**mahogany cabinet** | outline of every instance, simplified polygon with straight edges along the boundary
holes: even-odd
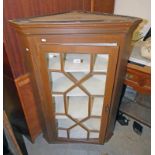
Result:
[[[25,64],[29,70],[29,76],[33,84],[33,90],[38,101],[36,106],[37,106],[40,121],[44,136],[48,142],[71,142],[69,141],[80,142],[95,143],[102,144],[110,138],[113,132],[121,91],[126,69],[127,61],[130,54],[130,43],[133,31],[141,21],[140,19],[131,17],[83,12],[70,12],[68,13],[58,14],[40,17],[29,18],[10,21],[13,26],[19,34],[23,48],[23,54],[25,58]],[[30,81],[25,80],[25,84]],[[21,94],[26,98],[26,94]]]
[[[10,121],[12,125],[20,131],[20,133],[30,138],[31,141],[34,141],[36,137],[40,134],[42,130],[38,119],[37,110],[36,104],[38,103],[38,97],[35,97],[35,92],[37,92],[34,88],[30,72],[26,65],[25,59],[26,57],[24,51],[24,46],[21,46],[21,40],[9,22],[9,20],[14,19],[25,18],[30,17],[47,15],[51,14],[68,12],[73,10],[92,11],[109,13],[113,13],[114,7],[114,0],[54,0],[44,0],[46,1],[38,0],[13,0],[15,1],[9,0],[4,0],[4,35],[3,39],[4,43],[4,75],[3,73],[4,79],[4,108]]]

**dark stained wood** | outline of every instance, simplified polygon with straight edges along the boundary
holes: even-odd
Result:
[[[130,86],[131,87],[136,91],[137,91],[137,94],[134,102],[130,101],[130,100],[123,97],[120,107],[120,111],[126,114],[144,124],[150,127],[151,127],[151,116],[150,118],[151,111],[151,107],[150,103],[151,103],[150,99],[151,89],[151,67],[146,66],[142,67],[144,66],[135,65],[137,64],[128,63],[127,68],[126,79],[125,77],[124,83],[126,86]]]
[[[62,43],[65,41],[65,43],[74,42],[83,42],[86,40],[91,43],[96,42],[96,43],[99,42],[117,42],[120,46],[120,50],[121,54],[125,56],[126,53],[124,51],[125,41],[126,34],[123,31],[122,34],[117,35],[115,34],[106,34],[102,35],[94,34],[95,35],[89,34],[84,34],[86,35],[81,34],[77,35],[77,34],[71,36],[67,35],[61,36],[61,38],[60,39],[59,35],[50,37],[51,36],[44,36],[42,37],[47,39],[47,44],[51,42]],[[109,137],[109,133],[111,136],[114,127],[117,110],[118,106],[119,98],[119,94],[118,94],[119,91],[115,91],[117,92],[115,95],[117,96],[114,96],[118,99],[117,100],[113,100],[118,102],[113,102],[114,104],[114,105],[112,104],[110,108],[110,115],[108,119],[109,119],[109,123],[113,123],[108,125],[107,130],[107,137]],[[125,75],[125,70],[126,72],[125,64],[127,64],[127,57],[121,57],[123,58],[119,60],[124,63],[120,65],[122,65],[125,67],[120,67],[118,71],[119,71],[119,86],[123,83],[124,78],[122,73],[124,72],[124,77]],[[31,51],[35,58],[36,57],[37,57],[36,53],[34,56],[35,51],[39,51],[40,49],[39,44],[37,48],[33,51]],[[41,40],[41,37],[37,36],[36,37],[36,43],[40,44]],[[32,47],[34,44],[34,39],[33,41],[31,40],[30,42],[33,42]],[[119,88],[121,93],[121,87],[120,87]],[[114,113],[112,113],[112,110],[114,110]],[[120,60],[124,59],[123,61]],[[122,46],[120,45],[124,45],[124,46]],[[36,75],[37,77],[39,76],[37,75]],[[117,83],[116,81],[118,80],[114,81]],[[128,53],[129,55],[129,50]],[[138,24],[137,22],[136,24]],[[130,45],[129,43],[128,45]],[[34,61],[36,61],[35,59]],[[36,63],[37,65],[37,62]],[[37,69],[37,66],[36,67]],[[110,128],[112,129],[109,129]]]
[[[4,45],[3,48],[3,74],[12,79],[13,79],[13,76],[10,64],[8,60],[8,58]]]
[[[128,63],[127,68],[127,69],[131,69],[136,70],[143,73],[147,74],[151,74],[151,67],[147,66],[142,66],[130,63]]]
[[[37,105],[35,105],[35,101],[37,100],[33,97],[34,93],[34,89],[32,92],[32,83],[31,85],[32,79],[29,83],[28,88],[27,89],[23,89],[26,87],[22,87],[22,89],[20,92],[20,87],[18,90],[18,83],[19,79],[16,79],[16,83],[14,80],[11,69],[10,65],[7,60],[7,55],[5,51],[4,49],[4,51],[4,96],[4,109],[5,109],[11,123],[18,131],[26,136],[32,141],[34,141],[35,137],[41,132],[41,128],[39,124],[39,119],[37,114],[36,113]],[[27,102],[30,106],[28,108],[24,108],[27,106]],[[20,93],[24,93],[23,94],[23,96],[22,96],[19,96]],[[22,97],[25,96],[25,100],[24,101]],[[29,92],[29,97],[28,95]]]
[[[11,144],[12,149],[16,155],[23,155],[23,154],[19,146],[15,136],[13,132],[12,128],[7,116],[5,110],[3,113],[3,122],[5,134],[8,136],[9,143]]]
[[[109,1],[105,0],[94,0],[94,11],[99,12],[104,12],[113,13],[114,7],[114,2],[116,1],[112,0],[107,0]]]
[[[29,133],[26,122],[22,107],[20,103],[20,98],[19,100],[17,89],[15,83],[12,79],[5,75],[4,74],[3,83],[4,84],[3,87],[4,99],[3,104],[4,110],[5,110],[9,120],[11,122],[12,126],[18,128],[19,131],[26,135],[29,135]]]
[[[86,11],[91,11],[91,0],[83,0],[83,9],[81,10]]]
[[[94,0],[91,0],[91,12],[94,12]]]
[[[31,83],[31,79],[29,74],[25,74],[27,75],[21,76],[15,80],[15,81],[19,96],[23,110],[25,116],[26,122],[28,122],[30,123],[27,123],[29,132],[30,132],[31,140],[34,141],[36,137],[41,131],[40,123],[38,118],[37,107],[36,108],[37,104],[35,102],[35,97],[34,99],[33,91]]]
[[[94,20],[94,23],[89,21],[79,22],[73,21],[53,23],[54,22],[41,22],[43,21],[34,22],[30,19],[30,23],[21,20],[14,22],[13,20],[13,25],[20,34],[20,36],[25,36],[26,40],[23,42],[28,49],[31,61],[26,61],[31,62],[32,66],[32,72],[34,72],[34,76],[37,86],[37,90],[41,99],[40,106],[41,111],[43,115],[42,123],[42,128],[46,128],[43,131],[44,135],[49,142],[55,141],[56,132],[55,121],[54,108],[52,104],[51,95],[51,90],[49,84],[47,64],[45,60],[45,53],[46,53],[52,50],[61,52],[69,52],[73,51],[75,53],[83,52],[94,53],[94,52],[101,53],[105,53],[101,49],[101,47],[85,45],[81,46],[75,43],[117,43],[111,47],[107,47],[107,54],[109,51],[110,60],[109,67],[107,75],[108,76],[107,83],[105,90],[105,101],[103,110],[102,115],[103,115],[102,119],[100,136],[99,140],[100,144],[104,143],[107,139],[112,133],[114,128],[117,111],[121,94],[121,90],[123,85],[123,81],[125,76],[126,67],[128,58],[130,54],[130,43],[133,31],[137,26],[141,20],[137,18],[133,18],[118,16],[111,16],[103,15],[105,18],[105,20]],[[67,43],[72,43],[72,45],[67,45]],[[116,58],[118,53],[118,59]]]
[[[111,104],[109,119],[109,124],[107,128],[107,132],[106,137],[107,137],[106,139],[110,138],[113,132],[115,126],[116,118],[117,113],[120,100],[121,96],[121,94],[123,87],[123,83],[125,78],[128,60],[131,53],[131,40],[133,32],[137,26],[139,22],[134,24],[133,24],[130,29],[125,36],[120,36],[120,50],[119,57],[117,65],[118,65],[116,71],[115,77],[117,80],[115,82],[113,90],[113,94]]]
[[[132,64],[128,64],[127,69],[126,80],[125,78],[124,84],[125,84],[132,87],[134,89],[140,93],[145,94],[151,94],[151,68],[146,66],[144,67],[143,67],[136,65]]]
[[[58,13],[71,11],[73,10],[77,10],[90,11],[91,9],[91,1],[89,0],[44,0],[46,1],[38,0],[13,0],[15,1],[9,0],[5,0],[4,3],[4,46],[5,50],[4,55],[4,74],[11,78],[8,83],[11,83],[9,87],[11,88],[8,90],[16,90],[10,95],[14,98],[11,99],[13,103],[12,105],[16,107],[20,107],[20,113],[22,113],[21,119],[22,118],[23,118],[18,125],[21,123],[21,124],[25,124],[24,127],[25,125],[23,132],[25,132],[27,125],[25,123],[29,124],[29,122],[26,122],[22,107],[21,106],[21,102],[27,102],[25,97],[25,101],[20,101],[19,97],[18,96],[17,89],[15,85],[14,80],[19,77],[29,73],[31,76],[31,84],[34,83],[30,87],[34,88],[31,92],[31,96],[35,96],[34,99],[35,104],[39,106],[40,98],[38,95],[37,88],[33,74],[34,71],[31,70],[32,67],[29,67],[30,62],[29,61],[31,56],[27,56],[27,54],[25,54],[25,49],[27,44],[25,45],[21,44],[26,41],[21,41],[23,37],[19,37],[11,26],[8,20],[21,18],[38,16]],[[110,0],[106,0],[106,3],[111,3],[109,9],[106,8],[106,10],[101,9],[103,12],[112,13],[114,9],[111,9],[112,4]],[[43,117],[43,115],[39,116],[40,121]],[[101,0],[97,2],[102,4],[102,0]],[[100,10],[98,6],[96,10],[96,11]],[[18,98],[18,102],[16,102],[15,98]],[[38,120],[36,117],[36,121],[38,122]],[[6,108],[10,109],[8,107],[8,106]],[[44,128],[41,130],[45,130]],[[10,87],[12,86],[13,88]],[[46,125],[41,125],[44,126]]]

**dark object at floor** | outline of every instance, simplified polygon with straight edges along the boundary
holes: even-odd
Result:
[[[143,127],[138,123],[134,121],[133,124],[133,130],[139,135],[141,135],[143,130]]]
[[[118,112],[120,113],[117,115],[117,120],[121,125],[126,126],[128,125],[129,121],[124,115],[123,117],[123,113]]]
[[[130,117],[143,124],[149,126],[147,127],[151,127],[151,96],[149,95],[141,94],[135,91],[130,87],[127,87],[125,91],[125,93],[121,101],[119,111],[124,114],[125,114]]]
[[[10,150],[8,144],[5,133],[3,131],[3,155],[13,155]]]
[[[3,113],[3,124],[4,132],[6,136],[4,140],[8,143],[7,144],[5,147],[7,148],[5,148],[7,152],[5,153],[7,154],[3,153],[5,155],[28,155],[25,144],[23,141],[24,141],[23,138],[23,136],[19,133],[16,131],[15,130],[11,124],[7,116],[5,110]],[[10,151],[9,154],[7,150],[10,149],[12,153],[13,154],[10,154]]]

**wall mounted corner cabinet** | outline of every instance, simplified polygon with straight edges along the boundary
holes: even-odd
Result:
[[[29,66],[29,71],[36,86],[37,96],[40,100],[37,105],[44,136],[48,142],[73,141],[80,142],[97,143],[102,144],[110,138],[113,132],[115,121],[121,90],[126,68],[127,61],[130,54],[130,43],[133,32],[141,20],[137,18],[104,14],[96,14],[80,12],[72,12],[70,13],[59,14],[48,16],[31,18],[11,21],[12,24],[19,33],[24,47],[23,53],[27,59],[25,63]]]

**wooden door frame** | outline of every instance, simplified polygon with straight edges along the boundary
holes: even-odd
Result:
[[[119,47],[117,46],[100,46],[102,47],[94,46],[81,46],[67,45],[62,44],[64,43],[57,44],[53,44],[49,43],[47,44],[40,44],[39,47],[40,51],[39,52],[39,63],[41,68],[40,69],[42,81],[48,81],[48,82],[45,82],[43,87],[46,91],[47,92],[43,95],[45,108],[43,109],[44,113],[46,113],[46,118],[51,124],[51,127],[49,127],[48,126],[50,126],[49,123],[47,126],[48,128],[47,131],[51,133],[46,135],[50,136],[51,137],[47,139],[52,139],[52,141],[56,141],[57,140],[55,136],[56,130],[55,121],[54,106],[50,103],[52,103],[51,93],[49,85],[49,82],[47,65],[45,61],[45,53],[48,53],[49,51],[63,53],[61,52],[70,53],[69,51],[75,51],[71,53],[81,53],[87,53],[87,55],[89,50],[89,54],[109,54],[109,61],[108,68],[112,68],[107,70],[107,79],[111,79],[110,80],[106,80],[105,94],[104,101],[104,105],[102,110],[101,123],[99,139],[99,141],[94,141],[95,143],[100,143],[100,144],[104,143],[105,139],[106,132],[106,128],[108,121],[108,117],[110,108],[110,104],[112,95],[112,91],[114,82],[114,78],[115,74]],[[78,140],[81,142],[89,142],[85,140],[84,140]],[[90,141],[92,143],[93,141]]]

